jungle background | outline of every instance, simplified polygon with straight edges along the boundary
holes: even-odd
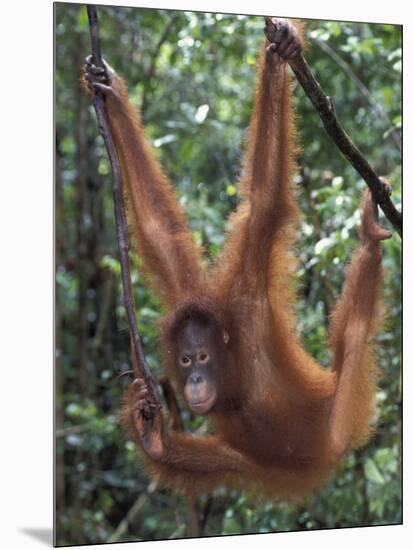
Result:
[[[325,489],[300,505],[271,502],[257,502],[234,490],[220,489],[194,503],[170,491],[159,490],[143,471],[135,448],[117,424],[122,387],[130,382],[128,325],[123,305],[113,209],[110,167],[89,98],[82,93],[79,84],[83,59],[91,51],[86,7],[58,2],[55,6],[55,84],[56,358],[55,387],[56,469],[55,473],[57,545],[163,539],[195,535],[222,535],[401,523],[401,243],[397,234],[384,244],[386,323],[377,338],[382,376],[378,393],[379,417],[375,436],[367,447],[349,455]],[[99,10],[102,55],[125,77],[133,101],[140,107],[148,135],[163,166],[175,184],[180,201],[188,215],[195,238],[213,258],[223,245],[226,218],[238,201],[236,182],[254,94],[257,52],[262,39],[263,20],[259,17],[101,6]],[[297,270],[299,331],[306,349],[326,367],[329,361],[326,345],[329,314],[343,283],[344,267],[356,245],[360,198],[365,185],[325,134],[319,117],[298,85],[295,95],[302,150],[296,182],[303,216],[296,248],[301,267]],[[401,208],[401,26],[312,20],[307,22],[308,49],[306,56],[324,91],[332,97],[341,122],[380,175],[387,177],[392,186],[394,203]],[[137,269],[139,262],[131,252],[138,320],[148,361],[156,379],[163,373],[157,338],[157,322],[162,314],[160,304]],[[203,419],[195,418],[182,408],[185,429],[203,433]]]

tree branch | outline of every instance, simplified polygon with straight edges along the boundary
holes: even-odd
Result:
[[[383,119],[389,127],[385,133],[385,134],[390,136],[399,150],[401,150],[401,141],[399,135],[392,131],[394,126],[391,121],[385,108],[378,102],[376,100],[365,85],[355,73],[347,62],[327,43],[319,39],[312,39],[320,48],[322,50],[333,59],[355,84],[357,86],[361,93],[371,105],[376,114]]]
[[[127,225],[122,196],[122,188],[120,164],[113,140],[107,116],[104,96],[100,93],[96,93],[93,102],[98,122],[99,129],[105,144],[112,168],[113,182],[113,193],[116,225],[121,267],[123,290],[123,297],[128,319],[132,345],[132,364],[135,378],[140,377],[144,378],[149,391],[149,399],[156,408],[162,408],[157,388],[149,369],[144,353],[136,319],[132,288],[128,252]],[[88,4],[87,9],[89,21],[93,59],[96,66],[103,67],[100,49],[98,18],[96,7]]]
[[[372,193],[375,200],[380,206],[386,217],[395,228],[402,237],[402,214],[398,211],[390,198],[387,188],[362,154],[346,133],[337,118],[331,98],[327,97],[312,73],[303,55],[301,53],[288,61],[291,68],[321,118],[327,132],[339,149],[367,184]],[[270,42],[274,42],[277,29],[277,20],[268,18],[265,28],[265,34]]]
[[[107,543],[123,542],[122,539],[127,533],[130,525],[133,525],[143,507],[150,496],[155,492],[158,487],[158,481],[151,481],[146,489],[146,491],[140,495],[128,512],[125,518],[121,521],[116,529],[112,535],[108,538]]]

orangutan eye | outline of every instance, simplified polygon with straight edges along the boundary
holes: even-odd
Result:
[[[187,356],[182,356],[180,360],[181,364],[186,367],[189,366],[190,366],[191,362],[190,358]]]
[[[205,352],[201,352],[198,357],[199,361],[202,362],[206,362],[208,359],[208,354]]]

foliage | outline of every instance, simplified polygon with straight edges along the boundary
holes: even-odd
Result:
[[[131,442],[121,432],[116,419],[123,385],[128,382],[129,348],[126,317],[121,301],[120,273],[114,227],[110,169],[89,100],[80,92],[79,81],[82,62],[90,48],[86,11],[83,6],[57,3],[55,7],[56,35],[56,308],[57,361],[56,382],[56,440],[57,536],[59,545],[107,542],[117,537],[116,529],[139,498],[141,507],[138,515],[121,536],[121,540],[161,539],[186,536],[186,504],[182,498],[166,490],[147,495],[148,481]],[[262,18],[255,17],[99,6],[103,56],[126,78],[133,100],[142,107],[147,132],[186,209],[197,241],[204,245],[210,258],[217,254],[222,244],[226,218],[237,203],[236,180],[252,103],[257,50],[262,38]],[[400,241],[397,236],[384,243],[386,325],[377,338],[383,376],[378,397],[380,413],[376,436],[366,448],[351,454],[324,491],[302,504],[258,503],[240,493],[223,489],[215,492],[204,535],[245,533],[399,523],[401,519],[400,454],[400,320],[401,312]],[[325,366],[329,360],[326,348],[328,318],[343,281],[343,268],[355,247],[359,199],[365,185],[324,133],[321,123],[299,86],[295,92],[302,153],[296,183],[303,218],[296,250],[301,264],[297,274],[299,330],[306,348]],[[398,26],[309,21],[307,58],[325,92],[333,97],[340,120],[380,175],[386,176],[392,184],[395,203],[400,207],[401,30]],[[131,255],[139,323],[149,363],[157,377],[162,372],[157,340],[157,321],[161,315],[160,305],[139,273],[139,260]],[[203,428],[202,421],[185,415],[187,429]]]

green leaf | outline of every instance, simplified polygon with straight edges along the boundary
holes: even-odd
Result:
[[[233,185],[231,184],[226,187],[226,191],[227,195],[231,197],[232,196],[236,195],[237,191],[236,187]]]
[[[334,245],[334,241],[331,237],[327,237],[318,241],[315,246],[314,251],[316,255],[321,255]]]
[[[366,477],[370,482],[382,485],[385,481],[377,466],[373,460],[372,459],[368,459],[364,467],[364,470]]]
[[[120,274],[121,271],[120,262],[116,259],[108,255],[104,255],[100,261],[100,265],[102,268],[106,268],[111,270],[112,271],[117,274]]]

